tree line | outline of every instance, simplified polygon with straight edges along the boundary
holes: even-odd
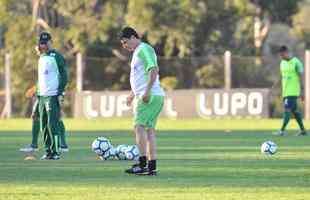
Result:
[[[162,82],[167,89],[186,88],[222,88],[223,72],[221,57],[226,50],[230,50],[234,56],[233,60],[236,66],[233,72],[233,87],[267,87],[275,78],[277,70],[273,69],[273,73],[268,72],[269,60],[276,59],[276,50],[280,44],[289,44],[294,52],[301,52],[306,48],[310,47],[310,26],[306,19],[310,17],[310,0],[304,0],[167,0],[72,0],[68,1],[56,0],[0,0],[0,37],[1,69],[3,69],[3,55],[6,51],[12,54],[12,85],[14,93],[14,109],[20,113],[25,113],[27,109],[26,100],[23,96],[26,89],[35,83],[36,77],[37,57],[34,50],[39,33],[44,30],[49,31],[53,36],[54,47],[64,53],[70,66],[71,81],[69,89],[74,92],[75,70],[74,56],[80,51],[85,57],[86,65],[86,73],[89,79],[101,77],[108,77],[97,85],[85,82],[85,88],[100,90],[104,89],[117,90],[129,88],[128,75],[128,68],[129,54],[121,49],[118,38],[119,31],[125,26],[132,26],[138,30],[143,40],[153,45],[160,58]],[[92,58],[101,58],[100,63]],[[259,77],[255,81],[252,77]]]

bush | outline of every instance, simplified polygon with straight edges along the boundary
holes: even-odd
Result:
[[[161,79],[161,86],[166,90],[172,90],[176,89],[178,85],[178,81],[176,77],[170,76],[168,76]]]

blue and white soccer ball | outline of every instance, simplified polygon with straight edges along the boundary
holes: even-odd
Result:
[[[108,139],[104,137],[100,137],[96,138],[93,142],[91,147],[93,152],[94,151],[97,155],[102,155],[109,150],[112,146]]]
[[[126,160],[126,151],[128,147],[128,145],[123,144],[118,146],[115,148],[115,153],[116,157],[120,160]]]
[[[115,150],[112,145],[111,148],[107,151],[101,155],[99,156],[101,160],[110,160],[115,158]]]
[[[261,152],[268,155],[272,155],[276,153],[277,151],[277,146],[274,142],[270,141],[265,141],[267,142],[262,143],[261,148]]]
[[[126,158],[128,160],[133,160],[137,161],[139,157],[139,150],[137,146],[135,145],[131,145],[133,146],[128,146],[125,152]]]

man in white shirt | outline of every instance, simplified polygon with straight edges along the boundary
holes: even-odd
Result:
[[[38,80],[37,87],[38,107],[40,122],[40,131],[44,133],[44,138],[46,153],[41,159],[56,160],[60,159],[59,146],[60,144],[59,137],[61,130],[59,124],[61,114],[60,107],[62,103],[63,99],[64,91],[68,80],[67,69],[66,63],[64,57],[58,52],[51,47],[51,36],[48,32],[44,32],[40,34],[38,47],[41,53],[38,64]]]
[[[131,64],[130,80],[131,92],[127,99],[127,105],[131,105],[135,97],[138,99],[138,103],[135,114],[134,121],[135,126],[134,129],[136,137],[136,142],[139,148],[140,153],[139,162],[124,172],[131,174],[152,175],[157,175],[156,166],[156,161],[157,157],[156,152],[155,129],[157,119],[163,107],[165,94],[160,85],[159,77],[158,73],[159,69],[157,62],[157,57],[153,48],[148,44],[141,41],[139,36],[135,30],[130,27],[126,27],[121,31],[120,38],[123,48],[124,48],[133,53]]]

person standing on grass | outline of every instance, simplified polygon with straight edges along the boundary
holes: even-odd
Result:
[[[31,143],[20,149],[21,152],[29,153],[34,152],[39,150],[38,147],[38,140],[40,129],[39,111],[38,108],[38,100],[35,93],[36,93],[36,86],[32,86],[34,87],[29,88],[26,93],[25,95],[28,99],[29,97],[33,103],[31,116],[32,120],[32,136]],[[62,119],[61,118],[59,122],[60,134],[60,152],[68,152],[69,150],[66,140],[66,132],[64,123]]]
[[[280,69],[282,80],[282,91],[283,101],[284,107],[283,122],[281,129],[275,134],[281,136],[286,135],[285,129],[290,120],[292,114],[293,114],[299,126],[300,131],[296,136],[303,136],[308,135],[303,124],[302,115],[300,111],[298,111],[298,105],[297,101],[300,96],[303,101],[303,77],[302,79],[304,68],[302,62],[296,57],[290,56],[287,46],[281,46],[279,50],[279,54],[281,58]]]
[[[40,159],[51,160],[56,160],[60,159],[60,155],[59,146],[60,146],[59,137],[61,132],[60,125],[61,109],[60,109],[63,104],[64,96],[64,91],[68,81],[67,68],[64,57],[62,55],[52,48],[52,38],[50,34],[46,32],[40,33],[38,48],[39,46],[40,55],[38,65],[38,81],[37,88],[38,108],[40,124],[40,130],[44,135],[44,139],[46,154]]]
[[[134,129],[136,140],[140,153],[139,162],[128,169],[124,171],[129,174],[151,175],[152,176],[157,175],[156,160],[157,160],[155,134],[155,129],[158,117],[163,107],[165,94],[164,91],[160,85],[159,76],[159,68],[157,62],[157,57],[153,48],[148,44],[141,41],[139,36],[133,28],[129,27],[125,27],[120,34],[120,40],[123,48],[133,53],[131,64],[130,78],[131,92],[127,99],[127,105],[131,107],[134,98],[138,98],[138,102],[134,118]]]

